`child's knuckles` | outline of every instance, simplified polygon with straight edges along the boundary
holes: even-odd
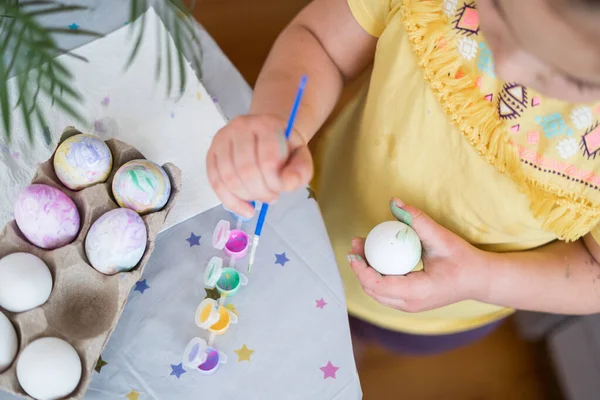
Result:
[[[223,182],[227,188],[232,188],[238,186],[239,182],[239,179],[233,170],[231,171],[221,172],[221,178]]]
[[[251,162],[241,162],[237,167],[237,172],[240,178],[244,182],[250,182],[255,180],[259,174],[259,172],[255,164]]]
[[[287,152],[283,157],[281,151],[276,144],[275,146],[268,146],[268,148],[261,152],[261,155],[259,159],[259,163],[267,168],[278,169],[283,159],[287,158]]]

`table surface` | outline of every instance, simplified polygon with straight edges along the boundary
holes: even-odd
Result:
[[[356,399],[362,396],[352,351],[342,284],[317,204],[309,191],[304,190],[284,196],[270,211],[248,285],[227,301],[237,312],[240,321],[216,340],[215,347],[229,358],[213,376],[205,376],[181,366],[183,349],[194,336],[208,339],[208,334],[194,324],[195,309],[206,295],[203,282],[205,266],[210,258],[216,255],[227,258],[211,245],[212,233],[217,222],[223,218],[235,224],[232,216],[221,207],[217,207],[171,228],[159,235],[155,250],[142,278],[135,286],[121,319],[102,356],[85,399],[198,399]],[[245,112],[249,107],[251,89],[206,32],[198,25],[203,51],[202,82],[209,93],[218,99],[224,114],[229,118]],[[72,2],[90,5],[89,11],[73,13],[49,20],[55,26],[77,24],[83,28],[108,33],[122,26],[128,18],[128,1],[98,1]],[[72,50],[90,40],[84,37],[60,36],[61,46]],[[253,232],[254,224],[252,220],[242,226],[247,233]],[[242,272],[248,261],[241,260],[236,265]],[[10,400],[12,396],[0,392],[0,400]],[[252,353],[235,352],[243,348]]]

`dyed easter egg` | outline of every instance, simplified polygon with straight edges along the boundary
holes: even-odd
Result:
[[[58,148],[54,156],[54,166],[55,172],[60,181],[68,188],[74,190],[80,190],[95,184],[106,181],[112,169],[112,154],[106,143],[95,136],[87,134],[79,134],[66,139]]]
[[[68,244],[74,240],[80,228],[80,217],[76,206],[72,200],[60,190],[44,184],[32,184],[23,189],[17,197],[14,212],[16,222],[20,230],[27,239],[36,246],[46,249],[54,249]]]
[[[128,271],[135,267],[142,257],[147,246],[147,232],[145,224],[141,217],[134,211],[126,208],[119,208],[103,214],[91,227],[85,241],[85,250],[89,261],[96,270],[107,275],[113,275],[120,272]]]
[[[370,231],[365,242],[365,255],[369,265],[383,275],[403,275],[408,273],[414,269],[419,263],[421,256],[421,243],[417,234],[410,226],[398,221],[389,221],[378,225]]]
[[[120,207],[129,208],[141,214],[157,211],[164,207],[170,197],[171,185],[169,178],[163,168],[151,161],[145,160],[133,160],[123,165],[115,174],[112,185],[112,189],[114,197]]]

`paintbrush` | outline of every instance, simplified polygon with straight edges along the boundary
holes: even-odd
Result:
[[[257,249],[269,206],[269,203],[262,203],[259,215],[255,229],[252,245],[249,258],[248,271],[250,273],[254,262],[255,254]],[[289,140],[301,101],[307,81],[307,76],[302,76],[299,85],[296,96],[285,132],[285,137],[286,141]]]

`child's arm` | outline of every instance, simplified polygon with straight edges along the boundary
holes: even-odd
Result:
[[[283,32],[275,43],[257,83],[249,115],[234,119],[216,135],[207,156],[207,170],[209,181],[224,205],[240,215],[251,216],[254,210],[245,201],[252,200],[270,202],[277,198],[281,191],[292,191],[308,184],[312,177],[312,160],[307,144],[332,111],[339,97],[345,81],[354,78],[373,60],[377,39],[367,33],[353,17],[346,0],[315,0],[302,11]],[[308,75],[309,80],[289,143],[285,143],[282,134],[289,116],[299,81],[303,74]]]
[[[355,78],[373,59],[377,40],[364,31],[352,15],[346,0],[316,0],[304,9],[282,33],[276,42],[262,70],[256,85],[250,114],[273,114],[287,121],[294,95],[301,75],[308,74],[309,83],[296,124],[296,130],[301,133],[306,143],[310,140],[332,111],[339,97],[345,82]]]
[[[397,201],[392,207],[392,213],[399,219],[410,224],[420,237],[423,247],[424,270],[409,273],[405,276],[381,276],[364,261],[364,241],[355,239],[349,261],[366,293],[382,304],[409,312],[419,312],[434,309],[464,300],[476,300],[486,303],[518,309],[567,314],[587,314],[600,312],[600,247],[590,234],[577,242],[569,243],[557,241],[538,249],[509,253],[491,253],[477,249],[453,233],[438,224],[421,211]]]
[[[487,270],[489,289],[483,293],[481,301],[519,309],[566,314],[586,314],[600,312],[600,247],[590,234],[580,240],[571,244],[558,241],[538,249],[527,251],[504,254],[496,253],[486,253],[489,264],[481,266]]]

